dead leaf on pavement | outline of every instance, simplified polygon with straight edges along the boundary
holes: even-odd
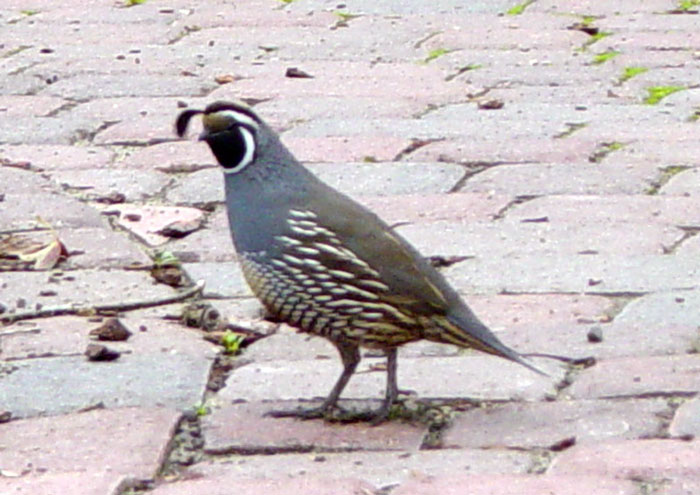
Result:
[[[49,270],[55,267],[61,259],[69,255],[65,246],[53,230],[47,231],[12,234],[0,236],[0,271],[43,270]]]

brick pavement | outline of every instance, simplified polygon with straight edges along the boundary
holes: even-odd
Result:
[[[173,137],[172,124],[179,109],[229,97],[249,98],[298,156],[323,179],[373,208],[427,254],[448,260],[443,272],[501,337],[521,351],[597,357],[595,366],[567,365],[536,358],[553,376],[545,380],[504,361],[423,342],[401,349],[399,373],[409,416],[378,427],[265,418],[262,412],[324,395],[340,369],[333,348],[282,328],[230,360],[199,331],[177,323],[183,303],[124,312],[121,320],[133,334],[127,342],[107,343],[122,355],[114,362],[88,362],[83,354],[100,317],[58,316],[19,322],[0,329],[0,494],[215,494],[219,493],[390,494],[576,494],[687,495],[700,493],[700,373],[699,168],[700,65],[699,6],[670,0],[567,3],[537,0],[518,15],[505,14],[516,2],[322,0],[160,1],[89,0],[77,5],[46,0],[5,0],[0,8],[0,232],[22,234],[51,225],[71,255],[53,271],[0,271],[0,307],[7,313],[78,302],[84,306],[165,298],[177,292],[148,273],[159,249],[175,254],[191,279],[206,281],[204,297],[231,320],[254,322],[261,312],[241,278],[228,237],[220,175],[203,144]],[[376,403],[384,384],[380,359],[370,353],[348,388],[347,399],[360,406]],[[158,232],[175,222],[195,231],[178,240]],[[679,89],[652,105],[644,103],[653,87]],[[298,67],[313,78],[285,78],[288,67]],[[598,326],[603,342],[591,342],[586,336]]]

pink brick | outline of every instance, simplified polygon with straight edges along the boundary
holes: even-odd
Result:
[[[149,492],[155,495],[228,495],[234,492],[238,495],[288,495],[292,494],[317,495],[357,495],[374,493],[375,487],[361,480],[339,478],[316,478],[308,477],[252,480],[242,480],[238,471],[234,471],[218,477],[180,481],[168,484],[164,484]]]
[[[178,142],[169,142],[145,147],[134,150],[122,160],[114,164],[117,168],[135,168],[165,171],[176,171],[182,168],[190,170],[194,167],[216,166],[216,161],[206,144],[195,140],[196,132],[191,125],[190,136],[186,140]]]
[[[23,117],[28,115],[43,116],[56,110],[66,102],[61,98],[32,95],[34,96],[14,95],[0,95],[0,111],[2,116],[10,118],[17,116]]]
[[[420,479],[408,482],[392,491],[392,495],[539,495],[547,494],[566,495],[594,494],[601,495],[635,495],[639,492],[632,481],[604,479],[591,476],[583,477],[522,475],[518,476],[473,476],[456,474],[452,476]]]
[[[102,472],[70,472],[47,474],[28,474],[17,477],[10,477],[7,471],[3,470],[0,481],[0,489],[4,495],[48,495],[65,494],[96,495],[116,495],[119,487],[126,480],[128,476]]]
[[[3,425],[3,448],[0,452],[0,463],[4,470],[22,473],[40,473],[51,474],[75,471],[102,472],[108,478],[115,479],[122,475],[143,479],[154,477],[163,460],[179,414],[167,409],[123,408],[125,409],[98,410],[61,416],[47,417],[13,421]]]
[[[554,475],[594,476],[607,478],[611,477],[633,479],[683,478],[700,479],[700,444],[696,441],[691,442],[675,440],[637,440],[635,441],[603,443],[577,446],[566,451],[555,458],[548,472]]]
[[[328,450],[414,450],[418,448],[426,431],[425,427],[396,422],[390,422],[374,427],[366,423],[350,424],[329,424],[320,420],[306,421],[290,418],[273,418],[264,416],[265,412],[277,409],[293,409],[297,407],[310,407],[309,404],[298,404],[287,402],[266,402],[228,405],[203,418],[203,430],[206,441],[206,450],[211,453],[240,452],[267,452],[297,450],[312,448]]]
[[[101,147],[83,147],[56,145],[0,145],[0,157],[15,162],[28,162],[36,168],[50,171],[57,170],[88,169],[107,167],[112,163],[114,152]]]

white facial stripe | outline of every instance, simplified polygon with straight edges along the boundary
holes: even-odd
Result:
[[[238,129],[243,137],[245,144],[245,153],[239,164],[231,168],[224,168],[224,172],[233,174],[239,172],[252,162],[254,157],[256,144],[253,134],[245,127],[239,127]]]
[[[248,115],[244,113],[232,110],[223,110],[215,113],[228,120],[232,120],[246,125],[252,128],[257,130],[259,127],[257,122],[253,118]]]

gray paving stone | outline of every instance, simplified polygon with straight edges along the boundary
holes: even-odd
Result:
[[[563,401],[528,403],[512,403],[471,410],[459,415],[443,439],[446,446],[465,448],[492,448],[503,447],[516,448],[549,447],[566,438],[575,437],[576,444],[601,442],[610,439],[635,439],[653,436],[658,433],[661,425],[660,414],[669,409],[664,399],[639,399],[620,401],[605,400]]]
[[[626,397],[642,396],[652,394],[663,394],[667,395],[680,394],[696,394],[698,385],[696,376],[700,367],[700,363],[695,355],[685,355],[627,358],[602,361],[581,373],[570,388],[565,391],[569,397],[580,399]]]
[[[632,324],[639,326],[645,325],[662,326],[695,326],[700,319],[700,290],[696,290],[669,292],[659,292],[643,296],[629,303],[615,319],[615,323],[627,325]]]
[[[359,118],[366,118],[397,117],[408,118],[418,113],[424,109],[422,102],[409,98],[394,98],[388,100],[379,96],[364,96],[356,97],[320,95],[316,97],[306,97],[292,96],[265,101],[255,106],[256,111],[265,116],[267,121],[277,128],[288,128],[297,122],[322,118]]]
[[[35,191],[42,191],[51,192],[56,186],[50,183],[47,178],[36,172],[7,166],[0,166],[0,191],[4,194],[12,193],[17,194],[28,194]]]
[[[104,98],[134,96],[150,96],[159,97],[184,95],[189,96],[202,96],[215,87],[215,82],[204,82],[194,78],[153,74],[81,74],[65,79],[61,79],[57,82],[48,86],[43,90],[43,94],[73,99],[84,98]]]
[[[428,13],[443,13],[447,14],[458,13],[462,14],[486,12],[496,14],[504,11],[510,8],[510,3],[501,0],[492,2],[474,2],[466,5],[456,0],[440,0],[429,6],[427,6],[421,2],[413,0],[397,4],[393,2],[385,0],[374,2],[366,0],[362,0],[353,5],[353,9],[366,14],[383,15],[412,15]],[[305,2],[304,6],[299,6],[300,12],[304,12],[309,8],[321,8],[325,6],[324,2],[317,0],[311,2]]]
[[[34,191],[26,194],[9,192],[4,192],[4,200],[2,204],[3,213],[0,219],[0,229],[5,230],[24,228],[34,228],[40,223],[36,217],[56,228],[70,227],[77,228],[104,228],[106,224],[97,210],[69,196],[52,192]]]
[[[660,223],[664,225],[692,225],[700,222],[700,213],[697,207],[699,199],[695,197],[671,197],[643,195],[555,195],[538,197],[514,206],[506,213],[506,217],[516,220],[545,217],[554,222],[562,222],[571,221],[596,223],[609,222],[620,223],[624,222],[645,224]]]
[[[147,266],[151,265],[151,258],[125,235],[107,228],[98,229],[94,228],[67,228],[57,230],[58,237],[72,255],[67,258],[60,264],[60,268],[65,270],[86,269],[102,269],[132,267],[136,265]]]
[[[237,256],[231,238],[226,211],[224,207],[220,205],[215,212],[208,217],[205,227],[194,232],[181,239],[172,240],[168,245],[168,249],[180,259],[192,262],[236,262]]]
[[[312,164],[307,167],[326,183],[346,194],[353,196],[367,195],[372,196],[379,196],[403,194],[431,194],[448,192],[464,174],[463,168],[452,164],[428,163],[355,163],[351,164]]]
[[[186,205],[193,205],[211,203],[223,203],[224,199],[224,182],[223,175],[219,167],[214,168],[209,168],[192,173],[177,181],[174,186],[167,189],[166,197],[167,202],[171,204]]]
[[[337,136],[321,137],[285,136],[283,140],[299,161],[312,163],[325,162],[340,163],[344,166],[352,164],[347,162],[390,162],[411,144],[410,140],[403,138],[388,136],[371,136],[357,135],[355,136]]]
[[[687,479],[676,479],[664,486],[659,491],[660,495],[691,495],[699,490],[700,490],[700,482],[694,479],[691,478]]]
[[[700,168],[692,168],[692,169],[682,172],[671,178],[671,179],[666,185],[661,188],[661,194],[668,195],[694,196],[700,186]]]
[[[188,410],[200,401],[208,379],[209,369],[214,356],[214,346],[204,341],[193,331],[157,320],[134,320],[126,318],[123,322],[133,333],[127,343],[108,343],[109,347],[122,353],[118,360],[111,362],[89,362],[82,353],[89,343],[88,331],[98,325],[79,318],[60,318],[38,323],[33,332],[17,333],[3,338],[3,353],[6,358],[12,358],[11,373],[0,377],[4,391],[0,401],[0,409],[10,411],[15,418],[62,414],[101,404],[108,408],[131,406],[149,407],[155,404],[177,410]]]
[[[65,118],[47,117],[19,116],[12,119],[3,119],[0,123],[0,144],[70,144],[97,130],[101,123],[93,119],[83,118],[63,119]]]
[[[655,168],[633,168],[625,166],[601,166],[588,163],[567,163],[566,157],[561,158],[562,163],[505,164],[492,167],[471,177],[460,190],[466,192],[478,192],[509,193],[517,195],[558,195],[567,194],[584,195],[630,195],[639,194],[648,189],[657,174]],[[590,152],[581,152],[574,160],[579,159]],[[520,160],[528,157],[520,156]],[[537,157],[532,158],[537,161]]]
[[[683,404],[677,409],[669,430],[670,434],[674,436],[693,436],[696,438],[700,436],[700,399],[696,398],[688,401]]]
[[[511,196],[483,193],[455,193],[453,194],[410,194],[370,197],[364,196],[358,197],[359,201],[377,214],[390,225],[407,222],[413,224],[428,223],[443,220],[458,220],[466,222],[490,221],[513,200]]]
[[[85,170],[72,170],[50,173],[52,180],[61,187],[71,190],[77,191],[78,195],[90,199],[98,199],[108,197],[116,193],[120,193],[124,195],[126,201],[131,202],[144,201],[160,193],[170,181],[169,177],[162,173],[155,171],[100,169],[87,169]]]
[[[546,258],[539,255],[515,253],[507,257],[483,257],[466,260],[445,270],[446,276],[457,289],[464,292],[489,292],[534,293],[551,292],[609,294],[632,293],[691,289],[697,286],[698,268],[691,256],[645,255],[626,256],[622,255],[566,255],[554,254]]]
[[[14,309],[18,300],[23,299],[27,309],[33,309],[37,303],[46,306],[69,304],[83,306],[118,302],[114,299],[124,302],[138,300],[149,300],[172,296],[175,292],[171,288],[162,284],[156,284],[147,272],[139,271],[99,270],[85,270],[60,272],[60,276],[55,272],[0,272],[0,284],[3,288],[2,297],[9,309]]]
[[[182,267],[188,275],[194,281],[204,281],[205,285],[203,293],[205,297],[221,298],[242,297],[250,297],[252,294],[243,277],[242,272],[238,263],[234,261],[218,262],[184,263]]]

